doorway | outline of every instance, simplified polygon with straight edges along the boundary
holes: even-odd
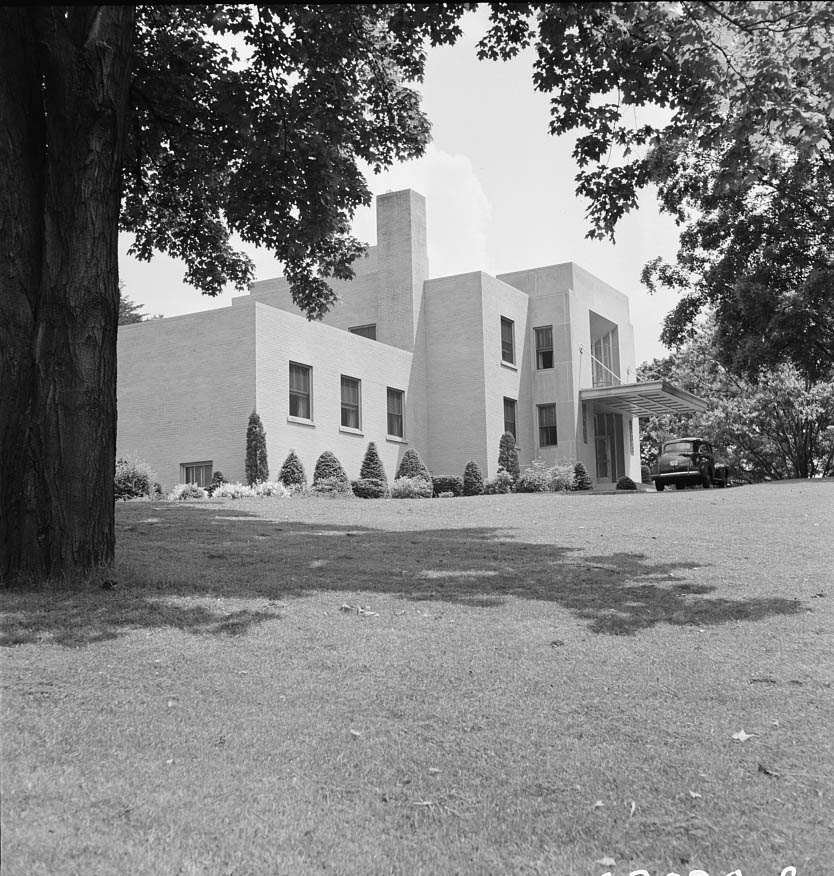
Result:
[[[622,415],[618,414],[601,412],[594,415],[595,434],[596,480],[616,483],[625,473],[625,459]]]

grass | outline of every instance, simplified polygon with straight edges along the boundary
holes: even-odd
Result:
[[[834,483],[789,483],[725,490],[604,495],[527,495],[417,501],[367,501],[324,498],[119,504],[116,590],[87,587],[4,592],[3,652],[2,845],[4,874],[155,874],[560,874],[705,872],[769,876],[792,864],[800,876],[829,873],[834,846],[834,660],[832,656]]]

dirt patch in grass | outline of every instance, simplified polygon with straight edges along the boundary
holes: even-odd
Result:
[[[733,490],[598,497],[535,495],[433,501],[267,500],[119,505],[117,587],[3,592],[3,854],[9,873],[473,873],[619,874],[634,869],[778,874],[790,864],[803,874],[825,873],[830,864],[834,783],[831,536],[834,531],[834,487],[794,484]]]

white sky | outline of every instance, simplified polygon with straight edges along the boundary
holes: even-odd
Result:
[[[549,98],[534,91],[531,79],[533,52],[527,52],[510,62],[478,62],[474,45],[486,27],[487,13],[482,9],[467,18],[464,37],[454,46],[430,49],[423,90],[424,110],[433,124],[433,141],[422,159],[404,164],[369,180],[374,195],[410,187],[426,196],[430,276],[437,277],[476,270],[494,274],[573,260],[629,296],[638,363],[668,353],[659,340],[663,317],[678,300],[673,293],[648,294],[639,280],[643,264],[659,254],[671,260],[677,247],[677,231],[671,218],[658,215],[652,194],[645,192],[639,210],[620,221],[616,244],[586,239],[585,204],[574,195],[576,167],[571,155],[573,138],[549,135]],[[148,314],[175,315],[229,305],[236,293],[233,288],[213,299],[182,283],[184,264],[159,254],[148,264],[128,257],[129,235],[120,236],[120,272],[126,295]],[[256,280],[280,275],[282,266],[267,252],[246,248],[256,263]],[[376,242],[374,209],[358,211],[353,233],[371,245]]]

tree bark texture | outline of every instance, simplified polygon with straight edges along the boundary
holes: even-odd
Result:
[[[116,428],[116,337],[118,317],[118,222],[121,188],[121,169],[134,21],[133,6],[61,7],[0,7],[0,477],[0,580],[67,577],[112,562],[114,545],[113,483]]]

